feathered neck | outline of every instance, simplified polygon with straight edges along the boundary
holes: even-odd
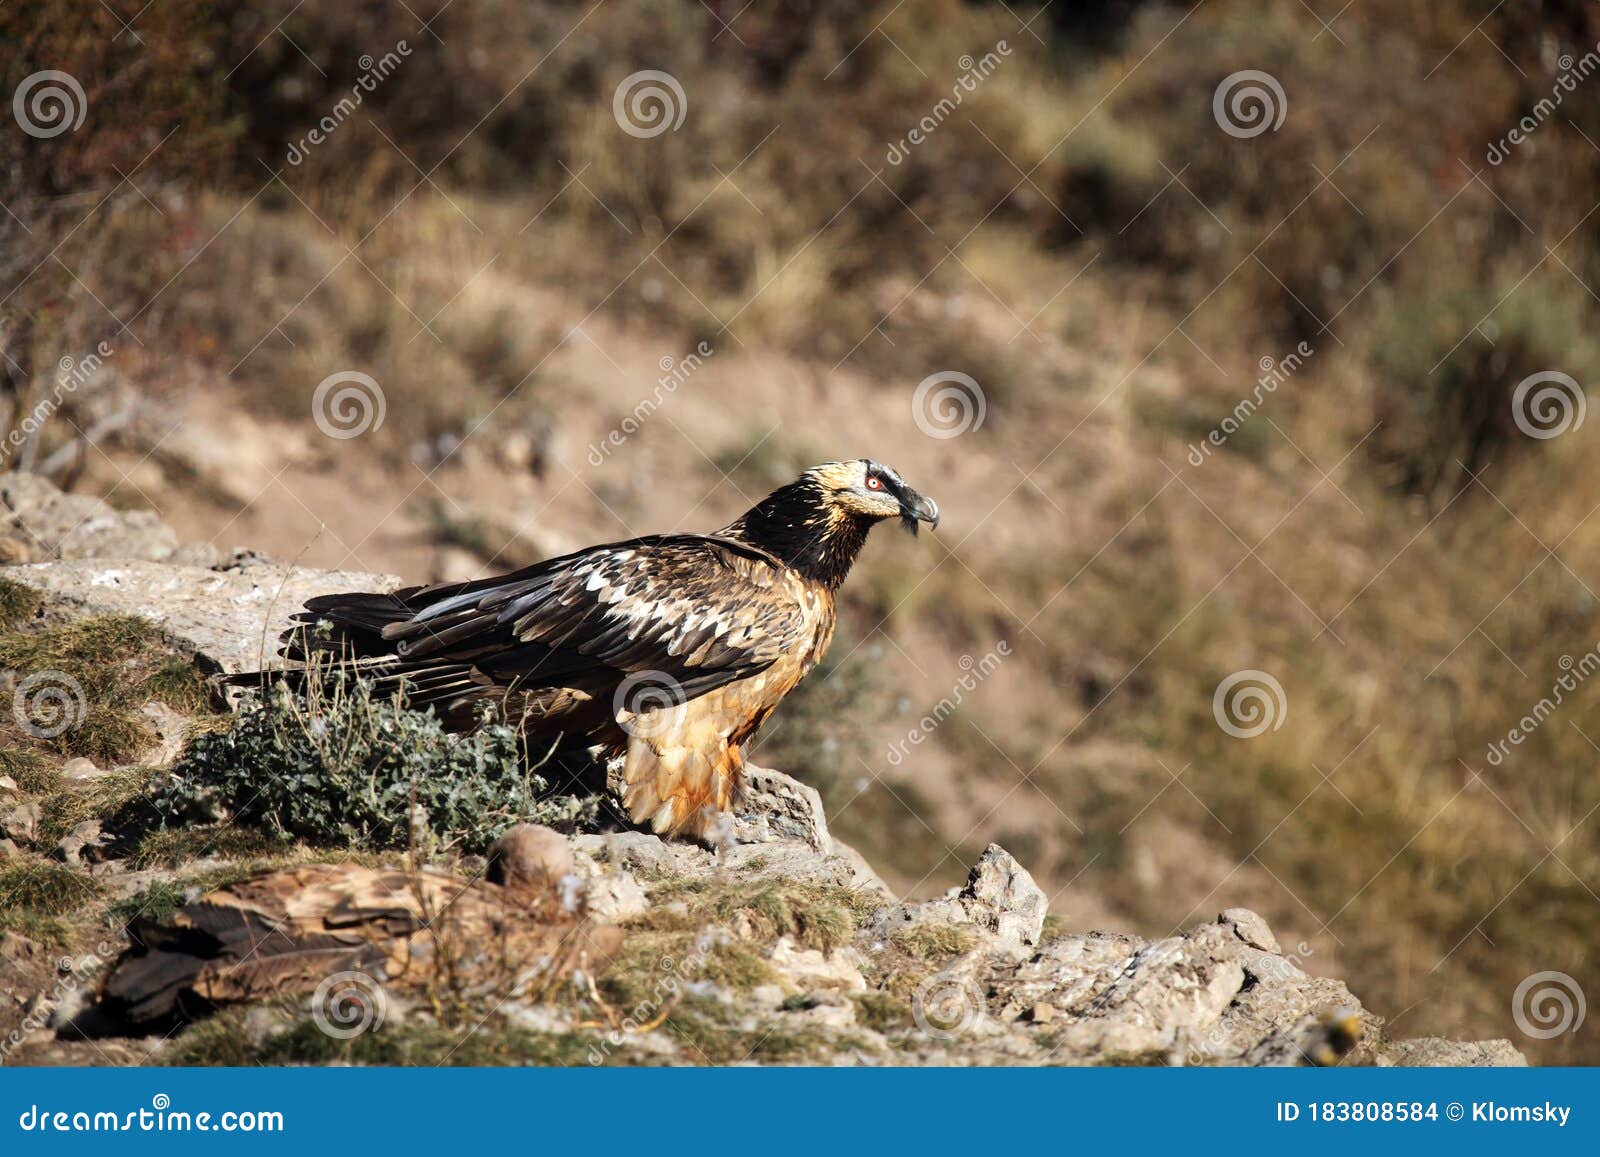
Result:
[[[719,533],[767,550],[807,578],[836,591],[846,578],[861,549],[874,521],[837,508],[816,478],[806,476],[775,491]]]

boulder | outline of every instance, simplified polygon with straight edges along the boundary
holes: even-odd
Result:
[[[258,565],[219,570],[135,560],[76,559],[7,568],[6,578],[33,588],[44,596],[44,614],[62,616],[117,614],[148,619],[174,649],[195,655],[206,669],[231,673],[274,666],[278,637],[306,600],[317,595],[357,590],[390,591],[401,585],[398,577],[341,571],[319,571],[283,565]]]

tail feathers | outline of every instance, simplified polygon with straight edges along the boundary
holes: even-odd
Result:
[[[636,735],[630,739],[623,773],[625,778],[624,803],[635,823],[648,826],[659,835],[706,838],[719,817],[732,809],[741,794],[743,761],[738,745],[727,745],[712,753],[684,747],[658,747],[649,740]]]
[[[284,634],[285,655],[302,659],[309,650],[334,651],[355,658],[394,654],[395,646],[384,634],[385,627],[408,620],[416,612],[407,599],[412,590],[393,593],[349,593],[318,596],[307,601],[304,610],[294,616],[295,626]]]

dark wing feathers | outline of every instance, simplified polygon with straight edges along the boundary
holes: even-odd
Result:
[[[420,701],[439,701],[490,680],[528,690],[560,687],[598,671],[618,676],[654,670],[676,680],[690,697],[765,669],[804,637],[804,612],[775,557],[737,540],[701,535],[652,536],[575,552],[498,578],[379,594],[333,595],[308,601],[301,623],[332,622],[337,636],[322,648],[344,647],[357,658],[390,655],[389,673],[402,677]]]

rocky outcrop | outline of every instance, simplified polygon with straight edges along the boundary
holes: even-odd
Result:
[[[629,967],[672,968],[670,995],[611,1009],[593,987],[569,1008],[511,993],[485,1013],[554,1038],[580,1041],[590,1063],[697,1063],[768,1059],[774,1038],[801,1050],[780,1057],[828,1063],[1265,1065],[1386,1064],[1472,1065],[1524,1063],[1507,1042],[1388,1041],[1382,1024],[1339,979],[1309,975],[1256,913],[1232,907],[1210,922],[1156,940],[1107,930],[1047,930],[1048,898],[1023,866],[996,844],[985,849],[963,886],[922,902],[897,898],[858,853],[830,835],[818,793],[778,771],[750,767],[748,797],[716,850],[631,830],[567,837],[541,835],[523,857],[551,877],[580,876],[589,911],[652,950],[620,955]],[[41,592],[45,618],[118,612],[154,622],[171,646],[217,671],[255,667],[295,609],[312,594],[351,589],[392,589],[399,580],[366,574],[314,572],[248,559],[218,568],[169,562],[165,537],[63,526],[75,515],[13,479],[2,497],[54,560],[7,568],[4,576]],[[5,983],[21,1033],[10,1060],[35,1063],[149,1059],[183,1041],[73,1041],[58,1034],[122,944],[109,944],[70,986],[46,967],[58,954],[9,931],[0,951],[13,966]],[[183,879],[193,865],[137,870],[88,817],[51,848],[40,838],[41,804],[9,784],[0,794],[3,852],[93,874],[104,904],[124,901],[155,883]],[[261,1008],[237,1028],[263,1040],[287,1031],[284,1010]],[[722,1051],[667,1018],[693,1001],[698,1025],[715,1021]],[[64,790],[83,790],[104,773],[85,760],[62,770]],[[392,1007],[413,1023],[432,1014],[396,992]],[[159,757],[170,761],[183,721],[168,718],[158,730],[175,737]],[[136,557],[100,557],[127,548]]]
[[[134,615],[151,621],[176,651],[193,655],[206,669],[231,673],[273,664],[278,636],[306,600],[320,594],[354,590],[388,591],[401,585],[397,577],[356,572],[308,570],[249,558],[220,568],[179,565],[136,559],[93,558],[31,564],[6,568],[3,576],[45,594],[45,615]]]

